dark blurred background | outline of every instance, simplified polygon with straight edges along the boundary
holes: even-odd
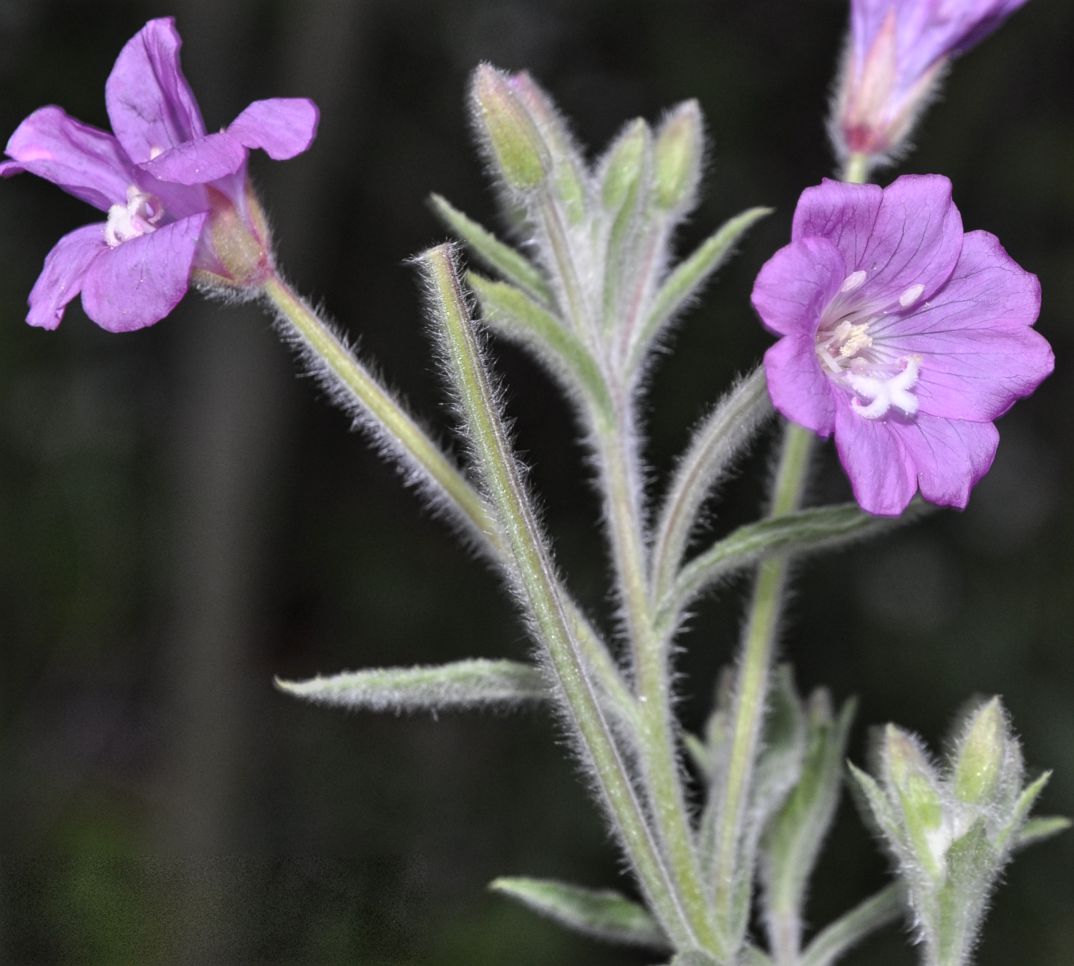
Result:
[[[272,677],[477,656],[525,657],[526,637],[492,574],[463,550],[314,388],[255,308],[211,305],[193,294],[161,325],[121,338],[97,330],[75,305],[52,335],[24,326],[25,299],[53,242],[92,213],[51,186],[26,176],[0,185],[0,648],[0,961],[16,964],[614,964],[652,960],[560,932],[484,890],[497,874],[530,874],[626,888],[614,853],[545,713],[384,719],[309,707],[272,690]],[[832,171],[822,121],[846,15],[843,0],[761,0],[751,3],[621,0],[173,1],[170,5],[0,0],[0,133],[46,102],[104,127],[103,83],[122,44],[152,15],[175,14],[186,42],[184,64],[210,127],[225,124],[255,97],[312,95],[323,110],[314,150],[282,166],[257,156],[251,165],[277,228],[281,261],[299,288],[324,304],[433,428],[449,434],[408,256],[445,237],[424,201],[433,189],[487,224],[498,217],[469,137],[463,94],[476,62],[533,70],[594,152],[627,120],[697,96],[713,141],[703,203],[681,236],[682,251],[746,205],[775,206],[681,329],[651,383],[648,456],[655,495],[692,422],[769,344],[747,305],[753,275],[786,236],[798,191]],[[804,689],[823,684],[862,703],[850,755],[865,758],[868,726],[894,719],[938,746],[957,709],[972,695],[1003,694],[1034,767],[1056,769],[1041,812],[1074,814],[1074,537],[1071,356],[1074,319],[1074,118],[1070,98],[1074,8],[1060,0],[1035,0],[958,65],[902,170],[949,174],[967,227],[988,227],[1045,286],[1040,328],[1057,349],[1057,374],[1002,420],[999,458],[965,513],[939,513],[887,540],[800,566],[784,646]],[[530,360],[501,346],[512,414],[570,584],[586,607],[607,624],[606,565],[570,412]],[[979,963],[1065,964],[1074,960],[1074,835],[1019,856],[995,900]],[[884,883],[887,865],[845,801],[809,907],[818,926]],[[745,583],[700,608],[682,654],[684,719],[699,727],[717,668],[733,656]],[[759,513],[768,439],[728,489],[713,534]],[[916,958],[894,928],[850,956],[851,964],[911,964]],[[848,490],[826,446],[813,498],[844,499]]]

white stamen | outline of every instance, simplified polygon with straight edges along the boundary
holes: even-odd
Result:
[[[893,406],[908,416],[916,415],[919,405],[918,400],[911,392],[918,380],[920,371],[920,356],[912,356],[905,359],[903,369],[887,380],[848,370],[846,377],[849,384],[856,394],[866,400],[867,405],[862,405],[857,398],[851,400],[852,407],[858,415],[870,420],[880,418]]]
[[[149,154],[149,160],[153,160],[160,156],[160,155],[164,153],[164,149],[159,146],[151,146]]]
[[[924,287],[922,283],[916,283],[905,290],[899,298],[899,303],[902,308],[909,308],[923,295]]]
[[[114,204],[109,209],[104,235],[106,243],[113,249],[124,242],[154,231],[164,214],[164,210],[158,199],[142,191],[135,184],[127,187],[127,204]]]
[[[866,279],[866,272],[863,270],[857,270],[845,278],[840,288],[840,292],[845,294],[853,291],[862,286]]]

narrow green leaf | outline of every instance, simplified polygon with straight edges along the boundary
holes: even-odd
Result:
[[[997,838],[996,846],[1001,850],[1007,848],[1009,840],[1013,834],[1016,843],[1019,831],[1025,827],[1026,820],[1036,800],[1050,779],[1052,774],[1050,770],[1043,773],[1022,791],[1015,804],[1006,826]]]
[[[900,919],[906,908],[905,891],[901,884],[897,883],[887,887],[859,904],[820,932],[809,945],[800,960],[801,966],[829,966],[870,934]]]
[[[430,202],[435,212],[447,226],[451,230],[470,247],[476,256],[488,266],[516,284],[544,305],[555,304],[551,290],[538,269],[520,253],[495,237],[492,233],[457,209],[441,196],[432,193]]]
[[[756,207],[747,210],[730,219],[692,253],[675,267],[664,281],[655,296],[652,307],[639,334],[636,355],[642,353],[665,326],[698,292],[708,279],[728,258],[734,247],[754,224],[771,213],[772,208]]]
[[[470,271],[465,278],[481,303],[483,322],[506,337],[530,346],[554,373],[566,381],[568,389],[579,389],[600,408],[607,417],[611,418],[612,406],[606,383],[598,365],[583,343],[555,317],[535,302],[523,291],[508,283],[493,281]]]
[[[317,703],[359,710],[403,712],[460,709],[493,706],[509,706],[531,701],[544,701],[550,698],[549,690],[538,670],[534,666],[507,660],[471,659],[443,665],[371,669],[300,681],[274,680],[279,689],[295,696]]]
[[[847,762],[848,768],[868,807],[868,812],[890,844],[898,845],[900,841],[899,827],[897,818],[890,802],[878,784],[870,775],[854,766],[852,762]]]
[[[1017,835],[1015,847],[1020,849],[1043,841],[1070,828],[1072,823],[1070,819],[1060,816],[1037,817],[1028,820]]]
[[[882,533],[920,517],[928,509],[918,500],[899,518],[872,516],[853,503],[804,510],[765,519],[739,528],[694,559],[682,569],[672,590],[661,605],[659,616],[661,622],[672,619],[700,593],[725,576],[777,554],[787,552],[802,553],[838,547]]]
[[[658,924],[644,907],[612,890],[593,890],[558,881],[523,877],[501,877],[490,883],[490,889],[512,898],[538,913],[551,919],[568,928],[605,940],[657,949],[668,949],[668,942]]]
[[[689,445],[678,461],[655,527],[652,570],[655,594],[662,596],[672,588],[692,531],[696,528],[701,508],[735,457],[749,442],[762,423],[773,411],[769,400],[763,368],[758,367],[754,372],[734,385],[692,432]]]

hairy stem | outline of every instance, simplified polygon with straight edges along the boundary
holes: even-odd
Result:
[[[726,926],[732,922],[735,885],[743,871],[737,868],[751,783],[758,750],[773,652],[787,570],[787,558],[777,557],[765,561],[759,566],[749,610],[733,707],[731,747],[720,808],[715,850],[715,904],[719,921]],[[800,504],[813,436],[811,432],[789,423],[785,428],[782,450],[774,485],[770,517],[792,513]]]
[[[279,325],[285,340],[300,347],[309,357],[311,370],[335,396],[345,396],[344,406],[403,462],[404,466],[415,471],[425,485],[479,541],[490,558],[502,562],[508,558],[508,548],[479,494],[444,452],[344,344],[342,340],[283,279],[277,276],[267,280],[263,292],[277,313]],[[627,734],[638,730],[637,704],[603,642],[576,607],[571,606],[568,614],[589,666]]]
[[[632,649],[631,655],[638,701],[640,734],[639,753],[645,787],[657,831],[695,928],[710,941],[714,937],[686,807],[682,776],[677,756],[672,713],[669,674],[670,655],[665,641],[655,631],[654,616],[651,612],[640,499],[642,487],[637,459],[631,407],[619,392],[619,419],[615,429],[602,428],[597,418],[592,419],[603,480],[611,547],[620,599]]]
[[[475,330],[465,309],[451,249],[445,246],[428,251],[424,258],[434,310],[443,329],[444,349],[469,430],[468,435],[495,514],[499,517],[513,559],[516,583],[547,656],[585,757],[604,804],[651,907],[678,948],[693,948],[701,945],[650,830],[595,693],[563,604],[564,596],[534,516],[494,400]]]

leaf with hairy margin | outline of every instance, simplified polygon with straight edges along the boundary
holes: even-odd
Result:
[[[300,681],[275,680],[276,686],[282,691],[315,703],[358,710],[403,712],[457,710],[482,707],[511,707],[525,702],[546,701],[551,695],[539,670],[531,665],[507,660],[471,659],[442,665],[369,669]]]
[[[489,889],[514,899],[539,914],[547,917],[566,927],[600,939],[632,945],[640,945],[655,949],[668,949],[668,941],[657,922],[644,907],[612,890],[594,890],[559,881],[526,877],[499,877],[490,884]]]
[[[481,261],[521,288],[545,306],[555,304],[552,292],[538,268],[513,248],[498,239],[495,235],[454,207],[440,195],[432,194],[430,200],[433,209],[440,218],[473,252]]]

